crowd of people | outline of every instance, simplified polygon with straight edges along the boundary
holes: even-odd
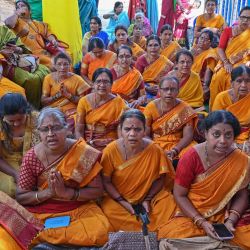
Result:
[[[134,19],[130,20],[128,13],[124,11],[122,2],[116,2],[113,11],[102,16],[109,21],[107,29],[103,30],[101,17],[95,16],[90,17],[89,31],[83,34],[81,67],[75,72],[69,47],[51,32],[48,24],[31,19],[30,4],[25,0],[17,0],[15,4],[16,10],[0,28],[0,249],[17,250],[38,247],[42,244],[78,247],[108,247],[109,233],[141,231],[142,225],[137,216],[136,206],[140,206],[149,217],[148,231],[157,233],[160,249],[250,249],[250,192],[248,188],[250,183],[250,5],[240,9],[238,21],[229,27],[221,15],[216,14],[217,0],[205,0],[205,13],[195,17],[194,27],[190,28],[191,11],[199,8],[201,0],[172,0],[167,9],[163,9],[158,28],[158,35],[154,34],[143,1],[133,9]],[[213,224],[222,224],[234,235],[226,242],[216,233]]]

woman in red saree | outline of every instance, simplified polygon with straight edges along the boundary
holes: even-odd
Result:
[[[81,137],[85,139],[87,143],[96,148],[100,150],[104,149],[105,146],[114,140],[118,138],[117,128],[119,119],[122,113],[127,107],[125,101],[118,95],[116,96],[111,93],[111,89],[113,81],[112,72],[108,69],[104,68],[100,68],[95,71],[93,76],[94,88],[94,92],[80,99],[77,109],[76,137],[79,138]]]
[[[99,162],[100,152],[87,145],[85,141],[81,139],[77,140],[67,138],[68,132],[67,123],[64,114],[58,109],[49,107],[42,110],[39,115],[37,127],[40,135],[41,141],[38,145],[30,149],[24,157],[20,172],[18,188],[16,197],[19,203],[24,206],[40,220],[44,222],[48,219],[62,219],[62,216],[70,216],[70,222],[63,226],[54,228],[55,224],[51,222],[50,226],[46,226],[46,229],[39,233],[32,243],[32,245],[46,242],[57,245],[61,244],[79,246],[102,246],[108,239],[107,231],[109,227],[109,222],[100,209],[94,201],[103,195],[103,189],[100,174],[102,168]]]
[[[175,199],[169,202],[170,207],[172,203],[177,204],[176,209],[171,219],[167,221],[165,225],[159,229],[159,238],[167,238],[163,243],[165,246],[161,249],[169,249],[166,245],[170,244],[178,249],[223,249],[229,244],[220,240],[213,227],[212,223],[224,223],[227,228],[234,234],[234,238],[229,242],[248,250],[250,247],[249,236],[250,238],[249,222],[244,221],[244,214],[248,206],[248,192],[247,188],[250,180],[250,162],[247,156],[234,146],[234,139],[240,134],[240,124],[234,115],[227,111],[220,110],[210,113],[204,122],[206,141],[196,145],[183,155],[179,162],[177,168],[173,194]]]

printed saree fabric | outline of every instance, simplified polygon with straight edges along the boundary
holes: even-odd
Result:
[[[33,216],[33,214],[28,211],[13,199],[4,193],[0,191],[0,229],[1,249],[27,250],[31,242],[35,237],[43,228],[43,224]]]
[[[103,175],[106,176],[112,177],[112,183],[122,197],[132,204],[136,204],[143,201],[150,189],[154,181],[164,174],[166,174],[166,188],[162,189],[151,201],[151,208],[149,230],[154,232],[161,223],[172,215],[174,207],[169,206],[168,200],[171,195],[168,188],[172,188],[171,184],[174,177],[174,170],[169,160],[165,157],[164,153],[160,147],[154,143],[150,142],[142,152],[130,159],[125,161],[120,152],[118,146],[118,140],[109,144],[104,150],[101,162],[103,169]],[[117,202],[107,195],[102,202],[101,206],[105,214],[108,218],[112,227],[112,231],[117,231],[121,230],[126,231],[137,231],[141,230],[141,223]]]
[[[250,34],[250,29],[248,29],[244,31],[244,32],[237,36],[232,37],[230,41],[228,43],[225,53],[228,59],[233,66],[234,67],[236,67],[240,65],[245,63],[250,60],[250,38],[249,40]],[[210,109],[212,109],[213,103],[217,94],[230,88],[231,86],[230,79],[230,74],[228,74],[225,70],[221,61],[220,60],[214,70],[214,74],[211,81],[210,88],[210,104],[209,102]]]
[[[195,180],[191,185],[189,189],[188,196],[189,199],[200,214],[209,221],[213,223],[224,223],[227,206],[232,198],[238,191],[247,187],[250,180],[250,159],[243,153],[239,150],[235,149],[223,160],[212,166],[206,171],[196,176]],[[176,214],[159,229],[159,238],[174,238],[178,239],[196,237],[205,235],[204,230],[196,226],[193,222],[191,218],[185,216],[181,210],[177,207],[174,214]],[[245,242],[244,239],[250,233],[248,225],[236,227],[236,231],[234,234],[234,238],[232,241],[239,245],[249,248],[249,242]],[[173,199],[171,203],[176,203]]]
[[[181,139],[183,135],[183,127],[188,124],[189,125],[195,127],[197,122],[197,115],[195,111],[188,105],[185,102],[181,101],[171,110],[160,115],[154,100],[152,102],[147,105],[144,112],[147,122],[147,126],[151,128],[151,131],[153,140],[165,150],[167,151],[177,145]],[[183,149],[180,153],[181,156],[187,149],[190,145]]]

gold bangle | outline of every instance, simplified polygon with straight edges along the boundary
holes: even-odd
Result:
[[[35,194],[35,196],[37,203],[41,203],[41,202],[38,197],[38,190]]]
[[[230,211],[229,209],[229,213],[235,214],[238,218],[239,220],[241,217],[241,216],[239,212],[235,210],[231,209]]]

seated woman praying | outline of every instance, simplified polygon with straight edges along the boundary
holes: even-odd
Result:
[[[169,206],[168,200],[171,195],[170,191],[172,187],[172,182],[174,175],[174,169],[161,148],[150,140],[145,138],[145,125],[146,121],[142,112],[134,108],[123,113],[120,120],[121,137],[117,140],[111,143],[104,149],[101,161],[103,168],[103,180],[105,189],[108,194],[101,203],[102,210],[107,217],[111,225],[110,231],[141,231],[141,222],[136,218],[134,205],[142,205],[149,215],[150,223],[148,227],[150,231],[156,231],[160,225],[170,218],[175,207]]]
[[[82,139],[76,140],[67,138],[68,130],[65,116],[59,109],[47,107],[43,109],[39,114],[37,126],[41,140],[39,144],[29,150],[24,157],[20,171],[19,181],[16,198],[18,202],[27,208],[37,218],[44,222],[48,219],[62,219],[62,216],[70,216],[70,221],[66,226],[55,228],[47,228],[38,234],[36,238],[33,240],[32,245],[46,242],[57,245],[61,244],[65,245],[82,246],[102,246],[108,239],[108,234],[109,222],[101,210],[94,201],[103,195],[103,188],[100,173],[102,168],[99,162],[100,152],[89,146]]]

